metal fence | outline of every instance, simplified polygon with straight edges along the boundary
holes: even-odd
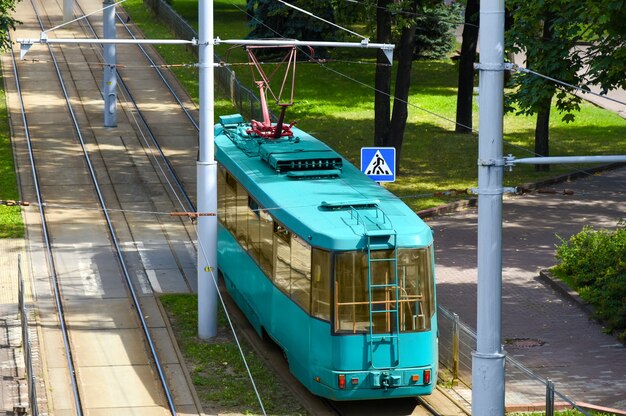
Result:
[[[460,321],[458,315],[449,311],[440,305],[438,309],[439,339],[439,363],[450,372],[453,379],[461,382],[469,388],[471,384],[472,352],[476,350],[476,333],[467,325]],[[551,380],[542,378],[513,358],[506,355],[506,372],[505,379],[506,383],[505,402],[507,408],[519,408],[530,404],[545,403],[546,415],[553,415],[555,407],[555,396],[568,405],[588,416],[589,413],[577,406],[575,402],[564,394],[555,389],[555,385]],[[464,398],[470,402],[471,398],[467,393]]]
[[[222,66],[215,69],[215,81],[217,86],[226,96],[242,115],[246,119],[262,119],[261,103],[256,93],[244,86],[237,78],[234,71],[226,66]],[[163,0],[144,0],[144,4],[151,8],[160,20],[164,22],[176,35],[185,39],[198,38],[198,32],[167,3]],[[214,55],[214,62],[221,62],[221,58],[217,55]],[[197,56],[197,48],[190,46],[190,50]],[[273,121],[277,119],[274,114],[269,114]]]
[[[21,264],[21,256],[18,255],[18,311],[21,321],[22,345],[25,367],[25,377],[27,382],[30,412],[31,415],[38,416],[39,414],[37,403],[36,377],[33,368],[33,363],[32,359],[33,355],[29,334],[28,311],[25,301],[24,281],[23,278]]]

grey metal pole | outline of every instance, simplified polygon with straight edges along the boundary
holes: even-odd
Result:
[[[63,22],[66,23],[73,19],[73,8],[74,0],[63,0]]]
[[[504,164],[502,153],[503,115],[504,25],[504,0],[482,0],[480,4],[480,25],[479,46],[480,52],[479,111],[478,211],[477,347],[472,359],[472,415],[504,415],[505,356],[501,346],[502,235],[502,184]]]
[[[199,10],[199,82],[200,108],[199,112],[200,120],[199,147],[197,169],[197,200],[198,212],[207,213],[217,213],[217,166],[214,156],[214,67],[213,0],[200,0],[198,4]],[[198,336],[203,339],[213,338],[217,333],[217,284],[213,279],[217,279],[217,216],[198,216],[198,257],[197,261],[198,281]]]
[[[116,55],[116,44],[104,44],[103,48],[103,52],[105,64],[103,74],[104,118],[104,127],[117,127],[117,121],[116,113],[117,93]],[[107,39],[116,39],[115,12],[114,0],[104,0],[103,5],[103,37]]]

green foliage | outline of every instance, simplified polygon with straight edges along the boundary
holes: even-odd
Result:
[[[15,25],[21,23],[13,18],[11,13],[15,11],[15,6],[19,0],[0,0],[0,49],[5,50],[9,47],[10,43],[8,33],[11,29],[15,29]]]
[[[456,44],[455,30],[463,21],[463,7],[457,3],[446,5],[442,1],[424,0],[401,0],[390,3],[386,8],[392,17],[392,33],[394,42],[398,43],[402,30],[414,24],[416,25],[414,59],[443,59],[453,51]],[[378,4],[378,0],[365,0],[354,3],[341,0],[337,0],[334,7],[336,20],[342,24],[352,26],[365,23],[363,33],[374,39],[376,30],[376,15]],[[417,8],[416,12],[411,11],[413,5]]]
[[[210,341],[203,341],[197,338],[197,295],[162,295],[160,300],[167,312],[179,345],[184,356],[197,392],[202,401],[213,406],[218,405],[222,407],[218,413],[256,414],[260,412],[258,402],[239,351],[233,340],[226,318],[220,307],[218,318],[218,336]],[[301,415],[306,413],[273,371],[265,366],[255,355],[247,343],[241,342],[250,369],[268,414],[278,414]]]
[[[415,36],[415,46],[414,57],[417,59],[441,59],[447,57],[454,49],[456,45],[455,29],[463,22],[463,18],[461,6],[456,3],[448,6],[441,2],[436,3],[424,5],[416,17],[415,21],[417,28]]]
[[[563,240],[557,251],[556,257],[561,262],[553,269],[558,276],[563,278],[577,290],[582,298],[593,306],[598,317],[606,323],[609,331],[618,331],[620,339],[626,341],[626,281],[626,222],[621,221],[614,231],[600,230],[595,230],[590,227],[586,227],[579,233],[571,237],[568,241]]]
[[[616,87],[626,88],[626,41],[626,27],[624,23],[626,19],[626,0],[586,0],[587,13],[591,16],[590,30],[592,43],[589,50],[590,77],[593,83],[600,84],[605,92]]]
[[[584,36],[587,19],[583,2],[568,0],[559,0],[534,2],[525,0],[508,0],[507,5],[514,21],[506,34],[506,46],[510,52],[526,54],[526,66],[531,70],[573,85],[584,87],[584,58],[583,51],[574,45]],[[535,75],[521,72],[513,74],[509,87],[514,88],[507,93],[507,111],[517,110],[517,114],[530,115],[537,114],[556,93],[556,107],[563,116],[563,121],[569,122],[574,120],[574,112],[580,110],[581,97],[567,93],[568,89],[558,89],[555,83]]]
[[[248,0],[247,5],[248,12],[255,17],[250,22],[251,31],[247,37],[254,39],[261,38],[273,38],[282,37],[292,39],[315,41],[328,40],[334,36],[335,29],[331,25],[302,12],[287,6],[275,0]],[[328,21],[334,21],[333,9],[331,3],[314,0],[286,0],[286,2],[305,10]],[[319,47],[316,51],[316,55],[323,57],[324,53]]]
[[[4,90],[0,88],[0,199],[8,199],[15,200],[19,198],[19,195],[16,183],[16,177],[13,159],[5,96]],[[22,220],[20,207],[15,206],[11,207],[5,206],[0,206],[0,238],[19,238],[24,236],[24,229]],[[2,86],[2,80],[0,77],[0,87]]]

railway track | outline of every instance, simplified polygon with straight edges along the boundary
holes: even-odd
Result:
[[[58,363],[47,363],[49,377],[53,379],[57,393],[49,391],[55,410],[70,409],[79,415],[93,409],[117,405],[121,412],[124,407],[154,408],[154,414],[163,414],[162,409],[167,409],[170,414],[177,414],[172,391],[166,379],[166,370],[157,353],[146,316],[155,311],[146,312],[136,286],[146,293],[146,287],[134,282],[112,219],[109,215],[105,194],[111,195],[112,174],[108,168],[102,174],[103,160],[92,160],[90,153],[102,145],[83,138],[84,123],[89,123],[88,114],[75,110],[68,90],[78,91],[76,78],[68,87],[54,50],[50,48],[50,73],[56,73],[58,79],[56,88],[48,81],[41,81],[47,94],[63,92],[68,114],[68,125],[73,125],[73,132],[68,133],[68,139],[75,135],[80,141],[80,150],[75,143],[63,143],[61,151],[58,143],[45,143],[46,131],[65,128],[48,122],[41,115],[44,105],[57,112],[59,107],[51,103],[34,103],[28,93],[25,101],[20,78],[25,78],[31,87],[37,75],[20,75],[18,64],[14,62],[14,75],[22,112],[22,121],[32,170],[33,190],[40,208],[40,222],[43,229],[43,244],[46,248],[47,267],[51,276],[55,307],[64,351],[67,374],[61,375],[57,369]],[[114,374],[104,375],[102,361],[112,357],[105,349],[116,345],[109,345],[112,337],[123,338],[122,348],[129,348],[129,339],[141,339],[149,347],[133,351],[126,351],[127,355],[135,355],[136,361],[108,363]],[[81,242],[80,235],[63,235],[62,230],[70,228],[66,217],[72,217],[76,211],[59,208],[70,201],[85,208],[80,213],[92,226],[86,240]],[[68,270],[68,251],[82,246],[84,259],[99,259],[86,268],[99,268],[88,275],[71,276],[72,271]],[[64,402],[62,383],[67,377],[71,386],[73,400],[71,404]],[[133,391],[132,382],[138,380],[143,394],[131,398],[121,390]],[[37,16],[37,24],[43,31],[44,25],[38,12],[44,5],[31,2],[32,13]],[[86,302],[85,280],[91,280],[95,299]],[[50,158],[60,157],[62,153],[71,154],[69,161],[50,163]],[[112,244],[115,252],[107,253],[101,247]],[[50,330],[42,335],[49,341],[55,337]],[[27,108],[36,104],[40,107],[32,113]],[[116,378],[117,388],[106,384]],[[68,194],[78,194],[79,200],[68,198]],[[53,323],[51,318],[45,318],[44,326]],[[89,247],[98,246],[97,253],[90,252]],[[96,199],[101,209],[92,210]],[[142,356],[143,350],[151,351],[151,356]],[[39,165],[44,156],[48,158],[44,166]],[[109,180],[103,187],[100,183],[104,178]],[[118,396],[128,399],[121,404]],[[103,315],[107,315],[109,322],[103,322]],[[116,321],[124,321],[121,329]],[[132,403],[138,397],[141,403]]]

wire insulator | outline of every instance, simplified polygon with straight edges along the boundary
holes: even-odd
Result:
[[[0,205],[11,206],[30,206],[30,202],[26,201],[14,200],[0,200]]]
[[[203,217],[213,217],[218,215],[216,213],[212,213],[200,212],[202,213],[194,212],[170,212],[170,216],[181,217],[188,217],[192,218]]]

